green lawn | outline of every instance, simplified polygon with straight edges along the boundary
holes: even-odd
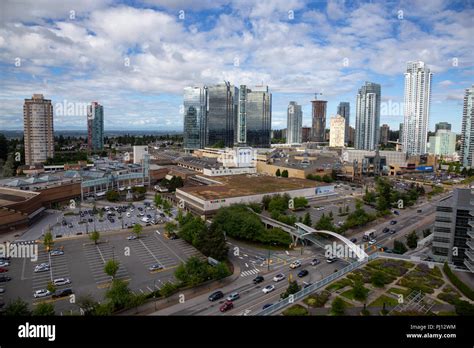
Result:
[[[396,306],[398,303],[397,299],[395,299],[386,295],[382,295],[367,306],[372,307],[383,307],[383,303],[385,302],[385,305],[388,306]]]

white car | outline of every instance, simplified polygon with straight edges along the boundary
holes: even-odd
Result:
[[[373,240],[370,240],[368,244],[371,245],[373,245],[377,243],[376,239],[371,239]]]
[[[273,281],[278,282],[284,279],[285,279],[285,275],[280,273],[281,274],[276,274],[278,275],[274,276]]]
[[[133,212],[134,210],[134,208],[130,208],[130,212]]]
[[[11,264],[7,261],[2,261],[4,262],[0,262],[0,267],[5,267],[10,265]]]
[[[266,294],[272,292],[274,289],[275,291],[275,286],[273,285],[269,285],[265,286],[262,290],[262,292]]]
[[[54,279],[53,283],[55,286],[59,286],[64,285],[72,283],[71,282],[69,278],[56,278],[58,279]]]
[[[59,256],[64,254],[64,251],[60,250],[51,250],[50,253],[51,256]]]
[[[150,221],[151,220],[147,217],[145,217],[141,219],[142,222],[149,223]]]
[[[301,266],[301,261],[299,260],[298,260],[294,261],[294,262],[290,264],[290,268],[293,269],[297,268]]]
[[[38,298],[45,297],[51,295],[51,292],[46,289],[43,289],[35,291],[34,296],[34,298]]]
[[[5,288],[0,288],[0,294],[4,293],[5,292]]]
[[[328,262],[326,263],[332,263],[336,261],[338,259],[335,257],[328,257],[326,261]]]
[[[49,268],[49,264],[39,264],[41,265],[37,265],[34,270],[35,273],[43,272],[45,271],[49,271],[50,267]]]
[[[127,237],[127,240],[133,240],[137,239],[137,236],[135,235],[131,235]]]
[[[129,212],[127,212],[126,215],[127,217],[131,217],[131,213]]]

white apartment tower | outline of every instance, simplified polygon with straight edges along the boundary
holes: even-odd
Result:
[[[432,74],[422,61],[407,62],[407,70],[405,74],[404,95],[404,114],[403,137],[402,142],[404,151],[410,155],[418,155],[426,153],[427,139],[429,123],[429,113],[431,94],[431,86]]]
[[[462,129],[461,140],[461,159],[463,167],[474,167],[473,158],[474,160],[474,83],[471,87],[466,89],[465,92],[463,107]]]
[[[289,104],[287,112],[287,144],[300,144],[302,141],[302,109],[300,104],[299,106],[296,102],[292,101]]]

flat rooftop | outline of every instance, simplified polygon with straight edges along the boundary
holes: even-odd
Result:
[[[202,186],[187,187],[179,188],[180,191],[194,195],[202,199],[207,200],[263,194],[278,192],[283,192],[294,190],[328,185],[326,184],[304,179],[290,178],[285,178],[259,175],[257,176],[244,174],[246,175],[237,175],[217,177],[213,177],[201,176],[220,182],[221,184]]]
[[[39,193],[25,191],[23,190],[14,189],[10,188],[0,187],[0,207],[14,203],[17,203],[31,198],[39,194]]]

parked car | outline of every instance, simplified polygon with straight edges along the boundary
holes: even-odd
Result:
[[[278,282],[284,279],[285,279],[285,275],[281,273],[276,275],[275,275],[273,279],[273,281]]]
[[[57,290],[53,293],[52,297],[54,298],[58,298],[68,296],[72,294],[74,294],[73,293],[72,289],[68,288],[66,289]]]
[[[12,280],[12,278],[8,276],[3,275],[3,276],[0,277],[0,282],[7,282]]]
[[[229,301],[234,301],[240,298],[240,294],[237,292],[233,292],[235,293],[232,293],[228,296],[226,300]]]
[[[127,237],[127,240],[133,240],[137,239],[137,236],[135,235],[131,235]]]
[[[260,283],[264,281],[264,277],[259,275],[258,277],[257,275],[257,277],[253,279],[253,283],[256,284]]]
[[[293,269],[297,268],[301,266],[301,261],[299,260],[298,260],[294,261],[294,262],[290,264],[290,268]]]
[[[73,226],[72,222],[71,224],[70,222],[68,225],[69,228],[72,228]]]
[[[5,267],[0,267],[0,273],[4,273],[8,272],[8,269],[4,268]]]
[[[42,290],[36,290],[34,293],[34,298],[38,298],[45,297],[51,295],[51,292],[49,290],[45,289],[40,289]]]
[[[217,291],[215,292],[210,295],[209,295],[208,299],[209,301],[213,302],[220,299],[224,297],[224,295],[222,291]]]
[[[227,301],[220,307],[220,311],[223,312],[225,312],[232,309],[234,307],[233,302],[229,301]]]
[[[60,286],[68,284],[72,283],[71,282],[69,278],[58,278],[53,280],[53,284],[56,286]]]
[[[59,256],[64,254],[64,251],[60,250],[51,250],[50,253],[51,256]]]
[[[153,264],[153,265],[149,267],[149,271],[154,271],[163,269],[163,266],[162,265],[157,263],[158,264]]]
[[[320,264],[320,260],[316,259],[314,259],[311,261],[311,265],[314,266]]]
[[[308,275],[309,273],[308,271],[303,269],[304,270],[302,270],[297,274],[299,278],[300,277],[301,278]]]
[[[10,266],[10,262],[8,261],[1,261],[0,263],[0,267],[5,267]]]
[[[5,292],[5,288],[0,288],[0,294],[6,293]]]
[[[275,290],[275,286],[273,285],[269,285],[265,286],[262,290],[262,292],[266,294],[271,292]]]
[[[40,264],[35,267],[34,272],[37,273],[42,272],[49,271],[50,267],[49,268],[49,264]]]
[[[303,282],[303,288],[306,288],[312,285],[312,283],[308,282]]]

